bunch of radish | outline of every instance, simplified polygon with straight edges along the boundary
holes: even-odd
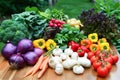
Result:
[[[60,20],[57,20],[53,18],[50,20],[48,25],[51,27],[57,27],[62,28],[62,25],[66,23],[65,22]]]

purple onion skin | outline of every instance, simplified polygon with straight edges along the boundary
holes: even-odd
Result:
[[[12,69],[20,69],[24,67],[25,63],[24,59],[23,58],[20,54],[16,54],[12,55],[9,59],[9,63]]]
[[[9,42],[8,41],[4,47],[3,47],[2,51],[2,55],[5,59],[9,59],[12,55],[17,53],[17,47],[11,43]]]
[[[34,48],[34,52],[36,53],[39,58],[44,52],[42,49],[38,48]]]
[[[24,59],[28,65],[35,65],[38,60],[38,58],[39,58],[35,52],[31,51],[28,52],[23,55]]]
[[[32,41],[28,39],[23,39],[19,41],[17,49],[17,52],[19,52],[23,54],[29,51],[30,51],[34,50]]]

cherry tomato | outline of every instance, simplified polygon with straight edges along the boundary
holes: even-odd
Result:
[[[98,60],[99,61],[94,61],[93,63],[93,67],[95,71],[96,71],[98,67],[102,65],[102,62]]]
[[[98,76],[102,77],[106,77],[108,75],[108,71],[109,72],[107,67],[102,65],[97,68],[97,72]]]
[[[118,59],[118,55],[111,55],[111,57],[113,60],[113,64],[116,64],[117,63],[119,58]]]
[[[90,59],[93,55],[94,57],[94,53],[92,52],[88,52],[88,54],[87,58]]]
[[[96,56],[92,56],[90,59],[91,63],[93,63],[93,62],[98,60],[100,58]]]
[[[104,61],[108,62],[112,64],[113,64],[113,60],[111,56],[108,56],[110,57],[104,58]]]

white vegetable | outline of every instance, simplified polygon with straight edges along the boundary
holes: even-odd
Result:
[[[87,59],[87,53],[85,53],[84,57],[79,57],[78,60],[78,64],[80,64],[85,67],[90,67],[91,65],[91,63],[89,59]]]
[[[84,72],[84,68],[83,67],[79,65],[75,65],[73,68],[73,72],[76,74],[82,74]]]
[[[64,53],[68,55],[69,56],[71,56],[73,52],[73,49],[72,51],[71,46],[68,47],[70,48],[65,49]]]
[[[73,66],[77,64],[77,61],[72,59],[65,59],[67,60],[63,61],[63,63],[62,63],[64,68],[67,69],[72,69]]]
[[[63,50],[58,47],[60,46],[57,46],[53,51],[53,55],[58,56],[60,56],[61,53],[63,53]]]
[[[77,60],[78,58],[78,53],[77,52],[73,52],[71,56],[71,59]]]
[[[55,65],[58,63],[62,63],[62,59],[58,56],[53,57],[53,55],[49,60],[49,65],[51,68],[55,68]]]
[[[60,74],[59,75],[63,74],[64,69],[62,64],[58,63],[57,65],[56,63],[55,70],[56,74]]]
[[[61,56],[60,57],[63,61],[69,58],[69,56],[64,53],[63,53],[59,55]]]

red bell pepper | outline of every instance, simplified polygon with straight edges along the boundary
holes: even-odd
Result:
[[[81,46],[81,47],[86,53],[90,52],[89,49],[88,50],[85,46]]]
[[[80,46],[77,51],[78,55],[81,57],[83,57],[85,53],[85,52]]]
[[[75,52],[77,52],[78,48],[80,45],[77,43],[73,41],[70,41],[68,44],[68,46],[71,46],[71,49]]]

